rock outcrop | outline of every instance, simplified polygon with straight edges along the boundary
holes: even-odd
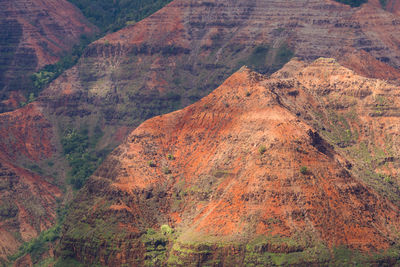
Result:
[[[362,77],[339,65],[335,60],[321,58],[310,64],[295,59],[269,78],[243,67],[208,96],[185,109],[150,119],[134,130],[118,148],[114,150],[91,178],[72,204],[61,243],[64,255],[70,255],[86,263],[99,263],[109,266],[155,264],[164,264],[197,266],[208,263],[216,266],[290,264],[324,264],[349,260],[355,262],[392,263],[398,259],[394,256],[370,257],[368,253],[397,250],[400,218],[398,167],[399,121],[397,95],[400,87],[380,80]],[[352,252],[344,256],[336,251],[343,246],[366,255],[352,259],[359,254]]]
[[[56,199],[61,197],[62,193],[58,186],[59,182],[52,177],[48,177],[39,166],[41,161],[48,169],[52,163],[55,148],[52,143],[53,134],[51,124],[44,117],[40,109],[33,103],[15,111],[0,114],[0,221],[0,258],[4,258],[8,255],[13,254],[22,243],[30,240],[53,225],[56,220]]]
[[[100,261],[107,264],[142,262],[149,256],[139,237],[145,229],[164,223],[186,231],[182,238],[207,229],[208,211],[211,224],[221,219],[220,228],[211,228],[209,235],[232,237],[232,231],[245,231],[246,242],[258,234],[264,236],[270,224],[279,238],[261,246],[260,251],[309,253],[311,247],[322,244],[327,247],[344,244],[356,249],[387,249],[394,240],[393,233],[386,228],[398,222],[396,202],[398,198],[397,157],[396,150],[377,149],[386,137],[384,129],[390,132],[395,146],[396,140],[396,85],[371,78],[396,81],[400,76],[399,42],[400,38],[399,18],[396,9],[382,9],[377,0],[354,8],[330,0],[268,1],[192,1],[176,0],[147,19],[105,37],[90,45],[76,66],[68,70],[46,88],[34,105],[43,117],[38,122],[49,122],[43,133],[51,133],[53,146],[36,147],[43,136],[39,130],[27,146],[17,142],[17,149],[7,143],[0,144],[8,150],[7,158],[18,154],[20,149],[26,152],[17,163],[36,161],[29,156],[39,156],[41,161],[61,152],[57,133],[64,127],[78,128],[86,124],[90,135],[96,126],[102,127],[101,149],[118,145],[128,132],[146,119],[181,108],[201,99],[242,66],[247,65],[260,72],[269,74],[279,69],[294,55],[303,61],[293,61],[274,76],[278,83],[269,88],[264,77],[244,71],[236,74],[230,80],[242,75],[249,92],[242,93],[239,85],[230,89],[240,95],[231,102],[221,96],[222,104],[205,99],[213,105],[195,104],[195,110],[206,116],[212,116],[208,109],[217,111],[228,116],[204,121],[209,130],[184,137],[180,144],[204,145],[202,152],[207,159],[187,171],[183,166],[191,162],[150,159],[156,162],[139,161],[126,166],[125,154],[119,150],[103,166],[78,198],[82,203],[70,221],[82,220],[82,231],[69,227],[63,242],[66,250],[76,251],[76,257],[87,262]],[[243,98],[257,106],[261,103],[251,95],[263,97],[283,125],[276,128],[282,134],[293,130],[293,137],[299,140],[298,151],[292,151],[296,146],[283,137],[271,140],[261,133],[251,138],[250,130],[243,134],[253,140],[245,157],[243,147],[238,147],[242,161],[232,157],[237,169],[231,168],[229,159],[220,154],[225,147],[212,142],[202,143],[204,138],[219,133],[218,127],[226,127],[225,120],[238,120],[237,113],[253,112],[255,117],[245,118],[256,124],[238,124],[233,139],[215,141],[230,147],[236,139],[240,129],[274,121],[257,117],[258,110],[241,102]],[[27,52],[38,47],[20,44],[25,24],[16,19],[7,22],[3,35],[19,47],[23,67],[35,62],[50,63],[54,58],[38,48],[39,57]],[[267,166],[274,176],[261,178],[264,185],[234,201],[236,187],[217,189],[215,182],[227,187],[239,178],[237,186],[248,188],[242,183],[253,166]],[[267,216],[262,224],[262,215],[240,209],[256,207],[262,197],[267,197],[268,203],[279,203],[285,207],[305,200],[307,209],[302,210],[286,208],[274,221]],[[161,179],[160,188],[132,193],[124,189],[137,184],[123,182],[124,172],[136,174],[143,187],[153,184],[146,179]],[[238,221],[219,213],[229,203],[249,203],[239,207],[235,219],[246,213],[243,229],[238,227]],[[304,179],[318,185],[302,195],[288,192],[267,191],[266,186],[294,186],[294,191],[305,188]],[[158,154],[164,137],[142,137],[137,147],[146,146],[146,161],[154,147]],[[311,237],[306,240],[300,238],[294,246],[291,240],[295,229],[304,229]],[[255,162],[260,139],[273,158],[261,157]],[[307,64],[322,56],[336,58],[340,64],[355,72],[338,67],[334,62],[318,61],[312,65]],[[342,223],[324,221],[314,212],[326,209],[328,218],[341,217]],[[187,128],[167,120],[167,126],[162,132],[172,129],[180,133]],[[234,254],[245,255],[243,248],[238,250],[232,245],[223,256]],[[332,202],[319,206],[313,202],[322,197],[332,198]],[[197,182],[179,185],[179,181],[186,181],[188,174],[198,178]],[[9,62],[17,52],[5,46],[8,54],[5,61]],[[177,179],[173,169],[162,169],[166,163],[181,170]],[[300,169],[318,161],[322,162],[314,169]],[[187,116],[199,123],[203,119],[189,112]],[[359,211],[345,203],[349,199],[356,202]],[[13,135],[22,136],[25,128],[21,125]],[[172,139],[165,139],[166,150],[172,148]],[[181,150],[186,161],[195,156]],[[176,246],[173,255],[189,251],[189,246],[178,252]],[[220,158],[212,158],[209,151],[216,151]],[[337,211],[343,208],[349,212],[340,216]],[[292,176],[285,176],[284,168],[292,171]],[[220,206],[211,196],[222,198]],[[200,262],[208,257],[196,253]],[[253,225],[259,232],[246,232]],[[350,123],[350,113],[359,116]],[[21,1],[5,2],[10,7]],[[119,220],[110,222],[104,214]],[[232,147],[226,155],[232,155],[236,148]],[[389,210],[387,218],[379,210]],[[6,103],[14,106],[16,97]],[[178,212],[186,202],[189,208]],[[348,233],[354,233],[354,239],[348,240]],[[280,156],[292,157],[287,163]],[[347,195],[346,201],[339,198],[339,194]],[[171,171],[173,180],[165,180]],[[99,211],[92,211],[95,201]],[[375,93],[369,91],[391,87]],[[193,222],[193,229],[184,228]],[[182,116],[181,112],[167,117]],[[94,198],[86,200],[84,193]],[[127,231],[115,235],[121,228]],[[350,218],[355,219],[356,223],[348,223]],[[247,158],[254,165],[246,165]],[[326,81],[324,77],[337,77]],[[93,232],[100,234],[92,239]],[[337,81],[349,77],[345,82]],[[268,131],[271,136],[279,135]]]
[[[87,21],[77,8],[65,0],[1,0],[0,21],[0,88],[1,98],[8,97],[8,91],[14,91],[23,90],[31,73],[44,65],[55,63],[65,51],[70,50],[74,44],[79,43],[81,35],[94,33],[97,29]]]
[[[47,88],[41,96],[40,101],[51,112],[73,123],[100,121],[102,125],[106,125],[106,133],[122,125],[133,128],[145,119],[183,107],[198,100],[209,93],[241,66],[246,65],[260,72],[271,73],[277,70],[294,55],[309,62],[321,56],[335,58],[343,65],[353,69],[364,76],[385,79],[398,79],[400,75],[400,65],[398,40],[400,40],[399,17],[395,14],[384,10],[373,1],[356,8],[332,1],[322,0],[287,2],[281,1],[189,1],[176,0],[146,19],[109,35],[91,44],[85,52],[78,65],[67,71]]]

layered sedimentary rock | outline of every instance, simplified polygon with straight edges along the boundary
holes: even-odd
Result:
[[[396,0],[391,0],[387,1],[383,1],[381,2],[385,3],[385,9],[396,14],[396,15],[400,15],[400,1]]]
[[[271,73],[277,70],[294,55],[309,61],[322,56],[337,58],[342,64],[366,76],[387,79],[397,79],[400,75],[399,43],[400,37],[398,16],[382,9],[379,3],[371,2],[355,8],[332,1],[313,0],[292,2],[263,0],[250,2],[246,1],[174,1],[158,12],[140,22],[109,35],[90,45],[78,65],[66,72],[42,94],[41,101],[50,111],[72,121],[101,121],[102,125],[135,127],[143,120],[187,105],[199,99],[211,91],[236,70],[245,65],[264,73]]]
[[[1,235],[0,242],[0,259],[5,259],[7,255],[14,254],[22,243],[29,241],[33,238],[37,237],[41,232],[53,226],[56,221],[56,207],[57,209],[56,199],[62,196],[60,189],[56,186],[49,183],[39,175],[27,170],[14,165],[1,157],[0,170],[0,231]]]
[[[22,243],[30,240],[53,225],[56,220],[56,198],[63,196],[53,177],[47,177],[38,165],[40,161],[51,159],[55,151],[52,141],[53,135],[51,124],[44,117],[37,105],[33,103],[15,111],[0,114],[0,198],[0,258],[4,258],[8,255],[13,254]],[[49,164],[54,162],[48,161],[46,165],[50,168]]]
[[[79,43],[81,35],[94,33],[95,29],[83,16],[78,9],[67,1],[63,0],[59,1],[55,0],[2,0],[0,14],[0,89],[3,98],[8,96],[7,92],[14,90],[23,90],[30,73],[45,65],[54,63],[59,59],[63,52],[70,50],[74,44]]]
[[[355,8],[332,1],[315,0],[311,1],[238,1],[175,1],[147,19],[104,38],[90,45],[77,65],[63,74],[42,93],[38,100],[40,111],[53,128],[52,133],[58,133],[58,126],[76,128],[87,125],[91,134],[96,126],[101,126],[104,134],[100,142],[102,148],[116,145],[126,136],[126,132],[140,124],[145,119],[189,105],[212,91],[225,79],[242,66],[247,65],[263,73],[271,73],[278,69],[295,54],[307,63],[321,56],[334,57],[343,65],[364,76],[393,80],[399,77],[399,18],[395,10],[384,11],[376,0]],[[366,178],[363,185],[355,182],[356,189],[345,190],[367,192],[364,209],[368,210],[377,193],[388,192],[389,201],[396,202],[396,156],[388,156],[384,163],[372,158],[376,155],[387,155],[373,150],[369,142],[360,143],[358,149],[363,152],[347,152],[349,142],[348,135],[341,136],[340,128],[334,128],[334,134],[340,136],[339,140],[329,140],[336,148],[333,154],[345,158],[361,171],[368,170],[365,175],[350,174],[350,178],[359,181],[358,176]],[[111,231],[101,232],[109,227],[109,222],[88,222],[89,227],[94,226],[102,236],[89,244],[77,244],[75,238],[85,237],[87,228],[82,232],[71,233],[64,239],[66,246],[76,247],[78,258],[92,262],[98,259],[104,262],[109,253],[118,254],[111,248],[121,246],[123,253],[109,259],[111,265],[131,261],[135,255],[140,262],[145,256],[144,247],[129,242],[129,236],[135,240],[144,229],[160,223],[151,211],[140,226],[131,226],[133,219],[123,219],[120,224],[128,229],[128,239],[125,235],[115,244],[106,247],[105,251],[91,254],[83,251],[95,250],[104,239],[109,239],[115,225],[111,224]],[[297,114],[310,129],[318,130],[325,139],[329,137],[329,126],[341,127],[341,119],[326,118],[320,115],[324,103],[305,111],[303,105],[285,107],[292,113]],[[108,187],[107,178],[103,184],[95,184],[91,181],[87,190],[100,195],[98,204],[109,212],[108,202],[125,195],[121,190]],[[370,237],[374,249],[386,248],[393,238],[379,222],[376,229],[370,225],[366,228],[372,231],[382,231],[382,235],[377,234]],[[364,230],[357,231],[361,241],[346,241],[343,235],[334,242],[326,245],[347,244],[355,248],[366,249],[367,238],[361,238]],[[394,108],[369,101],[367,108],[379,107],[382,114],[396,115]],[[322,96],[337,97],[339,95],[327,95],[339,85],[334,84],[316,97],[317,101],[331,102]],[[344,105],[338,100],[333,112],[340,112],[354,105],[343,97]],[[325,242],[339,228],[333,228],[312,241]],[[297,251],[296,246],[288,248],[279,241],[271,251]],[[386,208],[385,200],[379,200],[370,212]],[[216,170],[215,176],[230,177],[231,170]],[[293,229],[283,227],[278,232],[285,237],[292,233]],[[144,198],[154,199],[155,192],[146,192]],[[289,92],[295,100],[298,93],[293,89]],[[313,177],[320,179],[321,166]],[[356,217],[361,225],[368,225],[362,218]],[[340,166],[327,164],[330,171]],[[367,156],[358,162],[358,153]],[[297,129],[304,127],[300,124],[290,126]],[[306,132],[295,135],[301,140]],[[283,78],[292,72],[281,72]],[[387,118],[375,114],[374,119]],[[116,206],[117,211],[126,212],[121,207]],[[9,22],[16,29],[21,26]],[[319,74],[324,78],[330,72]],[[119,171],[113,168],[109,175]],[[15,44],[20,37],[13,37]],[[352,88],[352,81],[345,85]],[[364,95],[365,91],[353,93]],[[299,166],[292,163],[293,170]],[[358,227],[353,225],[349,232]],[[397,211],[388,204],[391,211]],[[234,104],[228,102],[226,108]],[[362,108],[360,115],[367,109]],[[307,78],[315,79],[311,74]],[[365,141],[371,135],[365,135]],[[176,218],[170,222],[180,221]],[[103,200],[103,192],[107,200]],[[352,215],[354,210],[349,208]],[[377,129],[375,125],[370,128]]]
[[[358,263],[393,264],[397,259],[400,216],[398,171],[399,117],[398,85],[360,76],[338,64],[335,60],[321,58],[310,64],[294,59],[270,78],[242,68],[206,97],[185,109],[150,119],[142,124],[114,151],[89,180],[72,205],[61,242],[63,253],[87,263],[99,263],[109,266],[155,264],[162,264],[198,266],[204,264],[219,266],[289,264],[325,264],[351,260]],[[337,249],[344,246],[351,250],[344,254],[337,253]],[[353,258],[356,251],[367,253],[365,257]],[[383,256],[370,256],[378,252]]]

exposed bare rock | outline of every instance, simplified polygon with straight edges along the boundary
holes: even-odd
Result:
[[[1,0],[0,21],[0,84],[1,95],[8,91],[24,89],[24,85],[28,83],[23,79],[29,79],[28,74],[47,64],[51,64],[56,62],[64,52],[70,50],[74,44],[79,43],[80,35],[94,33],[97,29],[87,21],[80,12],[79,10],[66,0]]]
[[[298,256],[296,263],[326,264],[337,259],[322,257],[321,245],[330,256],[330,249],[343,246],[363,252],[383,251],[394,248],[398,241],[400,210],[397,155],[400,132],[397,110],[400,105],[394,96],[400,87],[375,79],[362,77],[343,67],[333,59],[321,58],[308,65],[295,59],[281,70],[269,78],[243,67],[209,95],[187,108],[148,120],[135,129],[101,166],[90,179],[75,201],[65,227],[62,248],[73,253],[74,257],[86,263],[99,263],[112,266],[150,263],[197,266],[217,260],[223,265],[278,264],[267,256],[284,253],[289,265],[294,254]],[[164,241],[164,245],[152,247],[148,228],[158,229],[162,225],[168,225],[177,231],[175,238]],[[373,113],[380,96],[384,103],[380,115]],[[393,174],[391,183],[378,176],[380,172]],[[390,162],[380,169],[376,163],[379,158]],[[386,257],[381,263],[391,263],[395,258]],[[385,146],[382,140],[390,140],[391,145]],[[311,251],[317,251],[315,256],[307,256]],[[377,264],[381,261],[370,259]]]

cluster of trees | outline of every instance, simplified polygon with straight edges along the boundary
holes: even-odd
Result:
[[[68,0],[79,8],[82,12],[91,22],[97,26],[104,32],[113,32],[141,20],[155,12],[171,1],[172,0],[116,0],[112,1],[108,0]]]
[[[116,31],[128,25],[133,24],[139,21],[155,12],[172,0],[116,0],[112,1],[106,0],[68,0],[80,9],[87,18],[87,19],[100,28],[100,33],[91,37],[83,35],[79,44],[74,46],[71,52],[65,55],[61,60],[54,64],[47,65],[37,72],[31,75],[32,83],[31,88],[27,88],[26,96],[37,97],[42,90],[52,81],[58,77],[62,73],[76,64],[88,44],[107,33]],[[22,105],[27,103],[20,103]]]
[[[26,94],[29,98],[28,103],[33,101],[35,97],[39,95],[39,94],[46,86],[60,75],[66,70],[70,68],[75,65],[82,54],[87,45],[93,41],[97,36],[90,36],[82,35],[80,39],[80,43],[74,46],[71,52],[62,57],[57,63],[47,65],[37,72],[31,75],[32,84],[31,88],[28,88]]]
[[[95,147],[102,134],[100,128],[96,127],[91,141],[89,138],[87,129],[79,131],[73,130],[68,130],[61,140],[64,154],[71,168],[68,174],[69,181],[73,188],[78,189],[82,187],[89,176],[93,173],[103,160],[107,154],[107,151],[95,151]]]
[[[335,0],[335,1],[345,4],[350,5],[352,7],[357,7],[369,1],[367,0]]]

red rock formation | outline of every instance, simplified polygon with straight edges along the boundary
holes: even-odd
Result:
[[[313,242],[322,242],[330,246],[345,244],[362,250],[387,248],[394,238],[389,226],[398,222],[398,207],[390,203],[396,202],[397,156],[385,148],[384,153],[373,148],[385,140],[384,131],[377,130],[381,126],[395,133],[396,110],[391,103],[379,97],[381,92],[370,94],[368,88],[380,87],[382,81],[357,79],[358,83],[366,83],[370,87],[354,87],[351,79],[341,85],[340,80],[355,73],[333,76],[330,68],[314,68],[317,78],[310,71],[303,77],[299,72],[294,81],[303,84],[298,88],[286,83],[285,77],[293,76],[303,63],[293,63],[277,74],[285,81],[265,87],[262,81],[251,81],[243,72],[234,75],[220,91],[227,90],[227,96],[216,93],[184,111],[153,120],[141,126],[136,132],[151,130],[158,134],[140,136],[138,144],[125,143],[98,172],[78,199],[88,207],[78,207],[74,219],[83,221],[85,232],[77,236],[69,232],[64,239],[64,246],[71,246],[79,258],[94,261],[99,258],[106,264],[130,263],[133,256],[143,257],[143,248],[123,239],[115,246],[123,248],[121,253],[112,257],[100,250],[95,250],[99,238],[91,240],[86,225],[93,226],[100,235],[105,228],[95,219],[112,217],[119,220],[117,224],[135,240],[146,228],[165,223],[172,224],[183,231],[182,241],[195,240],[191,235],[208,231],[208,235],[227,240],[236,238],[233,232],[242,230],[244,239],[271,232],[290,238],[299,229],[309,232]],[[258,47],[268,51],[264,60],[273,62],[290,49],[298,56],[309,62],[321,56],[335,57],[344,65],[365,76],[386,79],[397,79],[399,75],[399,46],[400,34],[397,15],[378,8],[376,1],[355,9],[332,1],[315,0],[311,1],[212,1],[202,2],[177,0],[147,19],[107,36],[91,45],[78,65],[61,75],[39,98],[40,106],[53,126],[62,121],[77,125],[99,121],[105,126],[102,146],[120,140],[124,132],[149,117],[187,105],[214,89],[218,84],[251,58]],[[45,157],[52,151],[49,145],[32,149],[21,142],[15,142],[18,148],[14,150],[12,145],[2,144],[10,157],[21,151],[30,159]],[[346,123],[334,114],[353,111],[354,103],[361,106],[357,115],[368,114],[367,118]],[[315,129],[336,148],[320,148]],[[22,122],[15,136],[22,140],[26,123]],[[259,155],[258,149],[263,143],[271,154]],[[372,145],[366,142],[373,134],[380,136]],[[268,72],[276,69],[282,62],[268,65]],[[359,131],[360,141],[352,136],[354,129],[365,129]],[[31,146],[43,136],[36,134],[34,139],[28,139]],[[170,162],[165,158],[169,152],[178,159]],[[310,172],[300,173],[302,165],[311,167]],[[348,174],[342,166],[356,166]],[[352,151],[345,150],[355,142],[358,146]],[[153,160],[158,167],[149,167],[147,160]],[[324,80],[326,76],[335,77],[330,84]],[[273,251],[288,251],[283,245]],[[111,133],[117,129],[119,135],[113,139]],[[172,178],[162,173],[172,171]],[[260,199],[270,204],[265,208]],[[323,204],[317,202],[322,198],[327,199]],[[213,101],[214,96],[224,102]],[[161,187],[151,188],[155,182]],[[381,197],[386,192],[389,200]],[[325,104],[333,110],[324,110]],[[330,153],[324,155],[318,148]],[[347,97],[360,97],[356,101]],[[191,131],[185,124],[194,126]],[[384,158],[374,158],[377,153]],[[45,130],[44,139],[49,140]],[[114,184],[109,186],[110,177]]]
[[[31,172],[25,169],[15,166],[1,155],[0,160],[0,206],[1,210],[0,219],[0,231],[1,235],[0,242],[0,258],[4,258],[8,255],[15,253],[20,245],[24,242],[28,241],[35,237],[42,231],[46,230],[54,224],[56,219],[56,198],[63,196],[57,186],[51,184],[38,175]]]
[[[19,166],[34,164],[42,160],[50,158],[55,150],[51,142],[53,134],[50,123],[46,120],[38,107],[34,102],[22,108],[11,112],[0,114],[0,211],[0,257],[3,258],[7,255],[15,253],[20,244],[37,236],[40,232],[49,228],[55,223],[56,215],[56,198],[62,196],[61,192],[57,186],[47,182],[50,178],[39,175]]]
[[[82,34],[93,34],[96,28],[86,20],[79,10],[66,0],[1,0],[0,21],[0,44],[1,58],[0,87],[2,91],[18,90],[23,89],[17,85],[24,85],[18,79],[29,78],[25,76],[27,72],[34,71],[45,65],[54,63],[59,59],[63,52],[70,50],[74,44],[78,43]]]
[[[387,3],[386,6],[386,10],[387,10],[394,13],[394,14],[399,15],[400,15],[400,1],[396,0],[389,0],[385,2]]]
[[[0,150],[10,159],[15,160],[25,158],[36,161],[51,157],[51,156],[55,149],[51,142],[52,134],[52,127],[49,121],[44,116],[41,110],[36,103],[31,103],[24,107],[14,111],[0,114],[0,135],[1,139],[0,146]]]
[[[380,8],[379,3],[371,2],[355,8],[332,1],[315,0],[311,1],[298,1],[289,4],[284,1],[223,1],[191,2],[176,0],[146,19],[119,31],[108,35],[89,46],[79,64],[60,77],[43,92],[40,99],[44,106],[48,107],[50,112],[69,119],[73,122],[78,118],[92,121],[102,117],[104,124],[118,127],[122,125],[135,126],[145,119],[170,111],[174,108],[183,107],[201,98],[215,88],[232,73],[243,65],[259,64],[260,69],[270,73],[280,68],[291,57],[291,53],[309,62],[321,56],[335,58],[343,65],[352,68],[360,74],[369,77],[389,79],[398,79],[400,75],[399,47],[400,33],[398,25],[399,17]]]
[[[365,252],[389,249],[396,241],[400,223],[399,180],[394,180],[383,193],[380,186],[386,182],[366,177],[361,167],[366,170],[380,163],[370,165],[371,161],[355,157],[351,152],[360,153],[365,139],[369,135],[365,155],[376,161],[373,149],[384,137],[371,138],[371,134],[388,134],[391,141],[397,146],[399,133],[397,112],[400,103],[394,102],[377,117],[368,108],[375,109],[369,103],[381,94],[395,94],[400,88],[382,81],[358,76],[331,59],[319,59],[310,65],[294,60],[279,72],[268,78],[243,68],[233,75],[217,89],[200,101],[182,110],[148,120],[131,133],[123,144],[114,151],[91,178],[72,206],[74,211],[67,220],[63,247],[75,252],[75,257],[86,262],[100,262],[111,267],[147,259],[136,243],[137,237],[148,228],[167,224],[176,229],[178,236],[168,254],[170,263],[185,261],[179,244],[185,244],[192,253],[189,257],[196,264],[204,264],[206,260],[191,258],[202,253],[189,244],[224,244],[253,242],[258,238],[288,238],[297,241],[295,246],[284,243],[266,245],[265,251],[273,253],[288,253],[305,251],[313,244],[324,244],[330,248],[342,245]],[[347,98],[355,110],[353,117],[335,121],[347,107],[332,107],[323,101],[335,101],[337,97]],[[116,236],[110,240],[96,241],[101,247],[93,246],[90,240],[95,240],[116,227],[132,236],[121,240]],[[220,248],[207,253],[224,264],[229,264]],[[242,248],[232,259],[253,264]],[[355,136],[355,127],[360,130],[358,138],[348,140],[345,135]],[[337,132],[336,127],[348,125],[349,129]],[[83,237],[76,234],[83,226],[86,230]],[[397,173],[397,164],[385,167]],[[397,162],[399,155],[393,151],[393,161]],[[120,252],[111,255],[107,248]],[[389,157],[390,151],[383,150],[382,154]]]

